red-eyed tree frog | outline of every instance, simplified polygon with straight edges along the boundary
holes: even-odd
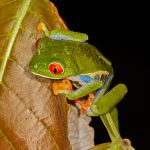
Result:
[[[46,36],[42,38],[36,43],[37,51],[33,57],[29,65],[29,70],[34,74],[41,76],[45,78],[56,79],[64,79],[65,83],[60,83],[68,85],[71,84],[66,82],[70,81],[77,90],[73,90],[69,85],[69,88],[57,88],[58,84],[54,84],[53,88],[58,90],[53,93],[58,94],[65,94],[68,100],[76,100],[81,99],[85,96],[90,95],[87,102],[81,104],[88,106],[83,110],[86,110],[86,113],[91,116],[100,116],[104,124],[107,129],[112,140],[120,138],[118,129],[117,112],[115,107],[117,103],[121,100],[127,91],[126,85],[122,84],[118,85],[106,94],[109,88],[114,73],[113,72],[112,64],[98,49],[86,42],[88,40],[88,36],[82,33],[70,31],[69,30],[57,29],[49,31],[42,22],[39,26],[39,30],[43,30]],[[90,105],[86,104],[90,101]]]

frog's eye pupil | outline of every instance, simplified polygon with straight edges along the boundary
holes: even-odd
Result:
[[[57,68],[54,68],[54,72],[56,75],[57,71]]]
[[[63,73],[63,71],[64,71],[62,66],[58,63],[54,63],[56,62],[52,63],[49,65],[49,71],[53,74],[59,75]]]

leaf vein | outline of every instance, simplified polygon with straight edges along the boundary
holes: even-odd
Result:
[[[12,4],[12,3],[18,1],[16,0],[12,0],[7,2],[6,2],[0,5],[0,8],[7,5]]]
[[[0,21],[0,24],[8,22],[13,20],[17,17],[15,15],[14,17],[6,19],[2,21]]]
[[[1,129],[0,130],[0,135],[2,135],[5,139],[6,141],[12,149],[13,150],[15,150],[15,148],[11,142],[6,135],[5,135]]]
[[[59,150],[58,142],[57,144],[57,142],[53,136],[51,134],[46,125],[43,121],[39,119],[31,109],[27,107],[23,101],[17,94],[18,93],[15,93],[11,87],[8,86],[10,85],[6,84],[8,83],[2,82],[2,85],[10,91],[12,92],[12,93],[16,98],[18,100],[22,103],[26,110],[27,111],[29,111],[36,119],[40,124],[41,122],[41,124],[47,132],[49,135],[49,139],[51,137],[56,144]]]

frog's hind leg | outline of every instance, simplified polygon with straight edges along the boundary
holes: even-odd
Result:
[[[74,101],[76,102],[74,103],[79,104],[80,108],[79,107],[80,111],[80,114],[86,113],[90,108],[92,104],[95,94],[93,91],[92,94],[91,92],[88,96],[88,99],[85,101],[79,99]]]
[[[94,99],[94,101],[91,107],[91,110],[99,115],[102,115],[107,113],[111,111],[112,111],[113,107],[114,109],[115,107],[120,101],[121,99],[122,101],[123,96],[126,94],[127,90],[126,86],[122,84],[119,84],[112,89],[108,92],[106,94],[106,89],[107,91],[110,85],[110,82],[109,81],[105,84],[108,86],[105,86],[101,89],[97,93]]]

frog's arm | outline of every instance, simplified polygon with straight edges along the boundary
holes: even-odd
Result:
[[[88,40],[88,35],[83,33],[75,32],[67,30],[61,29],[57,29],[50,31],[48,31],[48,30],[44,23],[41,22],[38,26],[38,30],[41,31],[43,30],[46,36],[52,39],[59,40],[69,40],[81,42],[86,42],[84,41]]]
[[[91,92],[95,91],[101,87],[102,87],[102,82],[97,80],[92,80],[92,81],[86,84],[74,91],[66,90],[60,90],[59,93],[64,94],[66,95],[69,100],[75,100],[79,98],[83,97],[89,94],[89,93],[93,93]]]
[[[81,82],[87,82],[84,85],[77,89],[78,90],[72,91],[64,89],[63,90],[59,90],[59,92],[60,94],[65,94],[69,100],[75,100],[85,96],[95,91],[98,91],[96,93],[93,101],[95,102],[92,104],[91,109],[92,109],[92,112],[88,112],[88,115],[95,116],[95,115],[102,115],[108,112],[111,111],[112,108],[114,108],[119,102],[122,99],[123,96],[122,97],[120,95],[123,93],[120,93],[123,87],[124,88],[124,86],[119,85],[114,88],[114,89],[112,89],[110,92],[105,95],[104,95],[105,93],[107,91],[111,81],[112,80],[110,76],[107,77],[107,79],[105,79],[106,81],[104,81],[103,82],[99,80],[94,79],[85,75],[79,75],[79,77],[75,77],[75,78],[80,78],[81,79]],[[114,98],[112,99],[112,97],[114,97],[117,96],[117,94],[120,96],[120,98]],[[118,91],[120,87],[120,91]],[[115,95],[114,93],[116,93]],[[119,95],[119,93],[121,94]],[[119,88],[118,87],[119,86]]]
[[[68,98],[70,100],[72,100],[80,98],[98,89],[100,89],[100,91],[98,91],[94,99],[94,101],[91,107],[92,112],[90,110],[86,113],[90,116],[100,116],[100,117],[104,124],[112,140],[113,141],[119,138],[120,138],[118,120],[118,115],[117,110],[115,107],[124,96],[126,94],[127,90],[126,86],[123,84],[119,84],[111,90],[106,94],[105,93],[107,90],[111,81],[111,78],[108,78],[106,82],[103,87],[101,81],[94,80],[91,78],[90,80],[90,76],[88,79],[86,75],[84,78],[84,82],[89,82],[83,86],[75,91],[65,90],[59,90],[59,93],[61,93],[65,94]],[[78,78],[77,76],[76,78]],[[83,76],[82,77],[83,79]]]

